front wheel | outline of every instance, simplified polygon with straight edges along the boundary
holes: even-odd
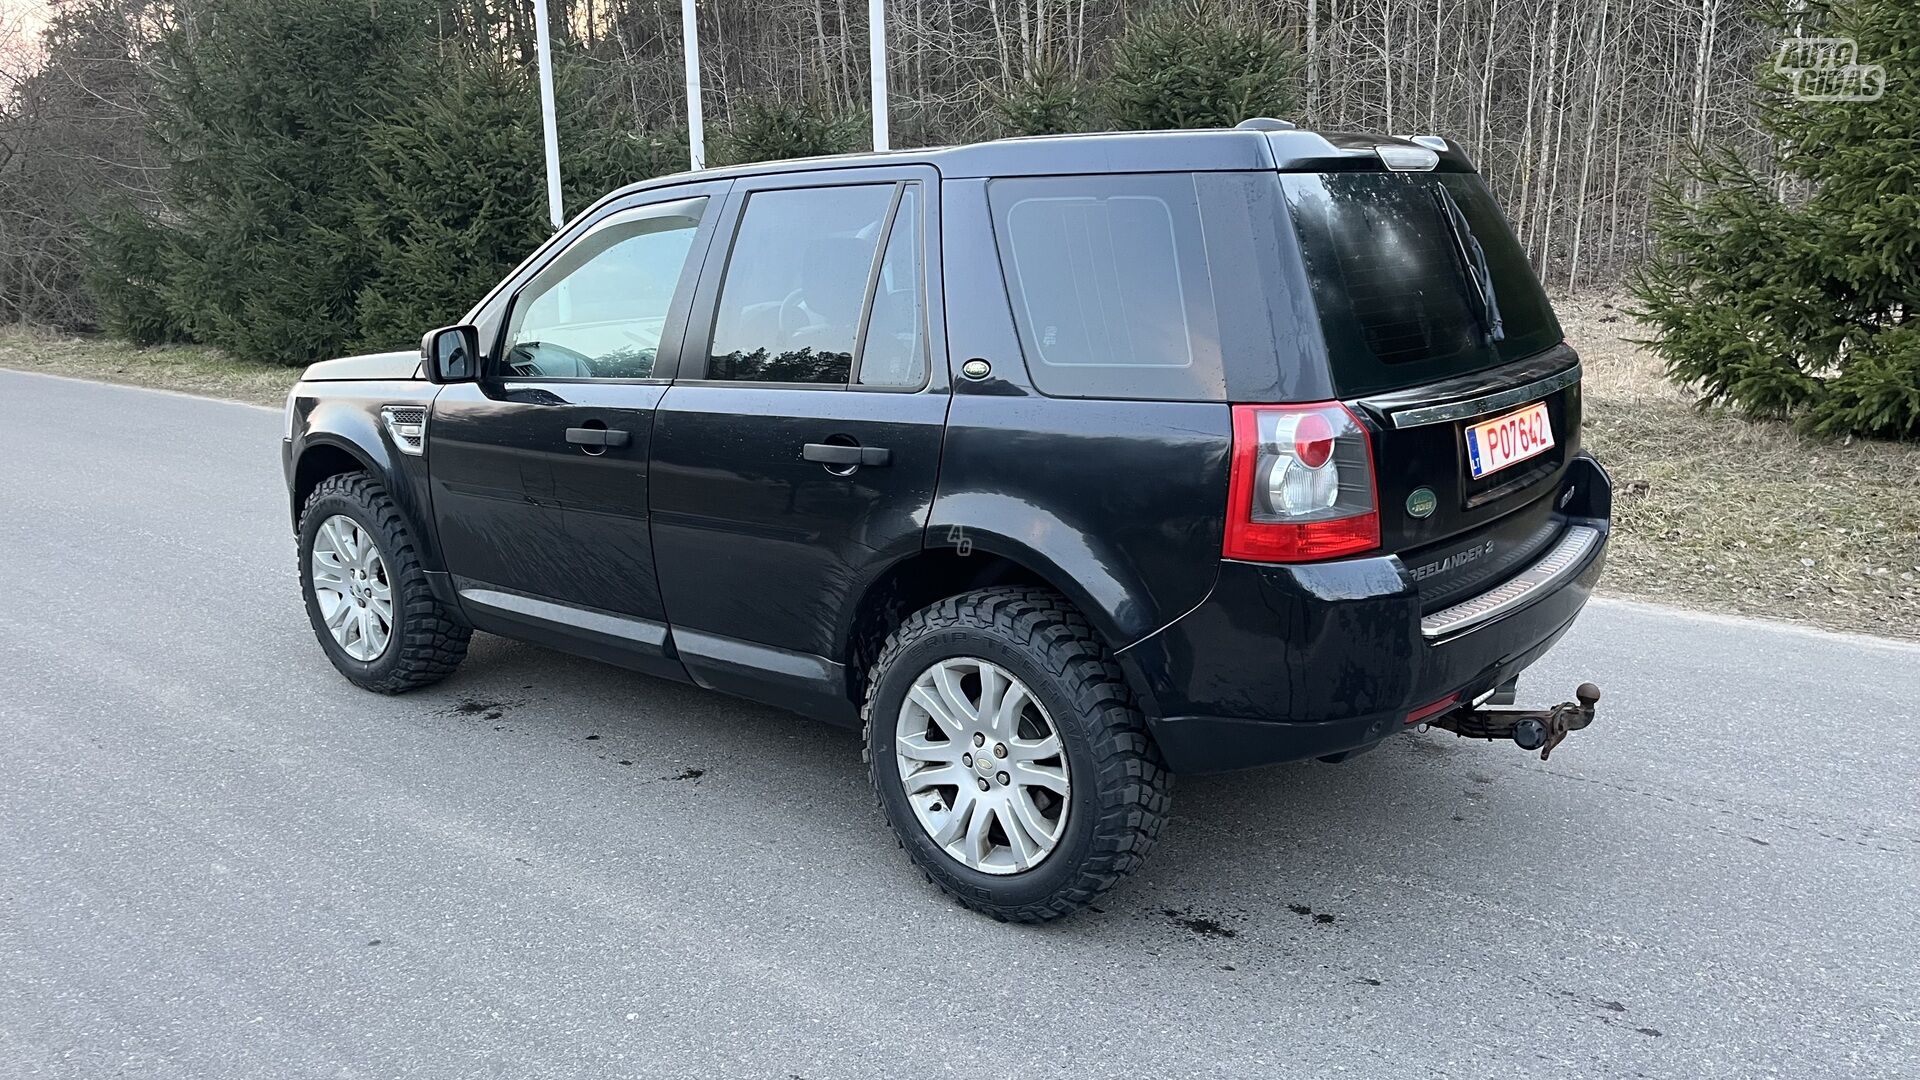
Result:
[[[354,684],[382,693],[396,693],[437,682],[453,672],[465,656],[472,630],[435,598],[419,563],[408,525],[382,486],[367,474],[355,472],[327,478],[316,487],[303,508],[299,530],[299,556],[303,597],[316,636],[332,664]]]
[[[1040,588],[1013,587],[983,590],[942,601],[908,618],[889,639],[872,671],[863,715],[870,773],[883,812],[909,855],[934,884],[970,908],[1002,919],[1037,923],[1081,909],[1140,864],[1167,817],[1172,781],[1116,663],[1081,615],[1059,595]]]

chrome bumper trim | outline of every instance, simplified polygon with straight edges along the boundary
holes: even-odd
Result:
[[[1541,590],[1556,586],[1577,572],[1590,552],[1601,542],[1601,531],[1589,526],[1575,525],[1542,558],[1505,583],[1468,600],[1422,617],[1421,632],[1427,640],[1437,639],[1486,622],[1526,604]]]

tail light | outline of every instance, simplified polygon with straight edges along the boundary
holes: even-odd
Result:
[[[1305,562],[1370,551],[1379,546],[1379,522],[1369,435],[1355,416],[1340,403],[1334,402],[1308,405],[1233,405],[1233,443],[1223,557],[1263,562]]]

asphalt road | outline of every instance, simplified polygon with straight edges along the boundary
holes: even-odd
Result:
[[[850,732],[486,635],[445,685],[392,700],[355,690],[328,667],[301,612],[277,455],[276,411],[0,371],[0,1077],[322,1077],[1435,1076],[1920,1076],[1920,648],[1602,600],[1521,686],[1527,700],[1561,700],[1586,677],[1606,688],[1600,720],[1545,764],[1512,748],[1413,734],[1352,762],[1181,781],[1173,821],[1146,870],[1082,918],[1038,928],[997,925],[950,905],[912,872],[877,815]]]

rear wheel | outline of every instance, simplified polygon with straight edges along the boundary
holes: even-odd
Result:
[[[1116,663],[1080,614],[1058,595],[1041,588],[988,589],[945,600],[910,617],[888,641],[872,672],[864,713],[869,772],[883,811],[907,852],[932,882],[967,906],[997,918],[1033,922],[1064,916],[1086,905],[1140,864],[1167,817],[1172,782]]]
[[[329,659],[339,671],[358,686],[384,693],[396,693],[437,682],[453,672],[464,657],[472,631],[434,596],[418,561],[415,544],[401,514],[381,485],[363,472],[328,477],[315,488],[302,512],[298,537],[302,592],[313,629]]]

